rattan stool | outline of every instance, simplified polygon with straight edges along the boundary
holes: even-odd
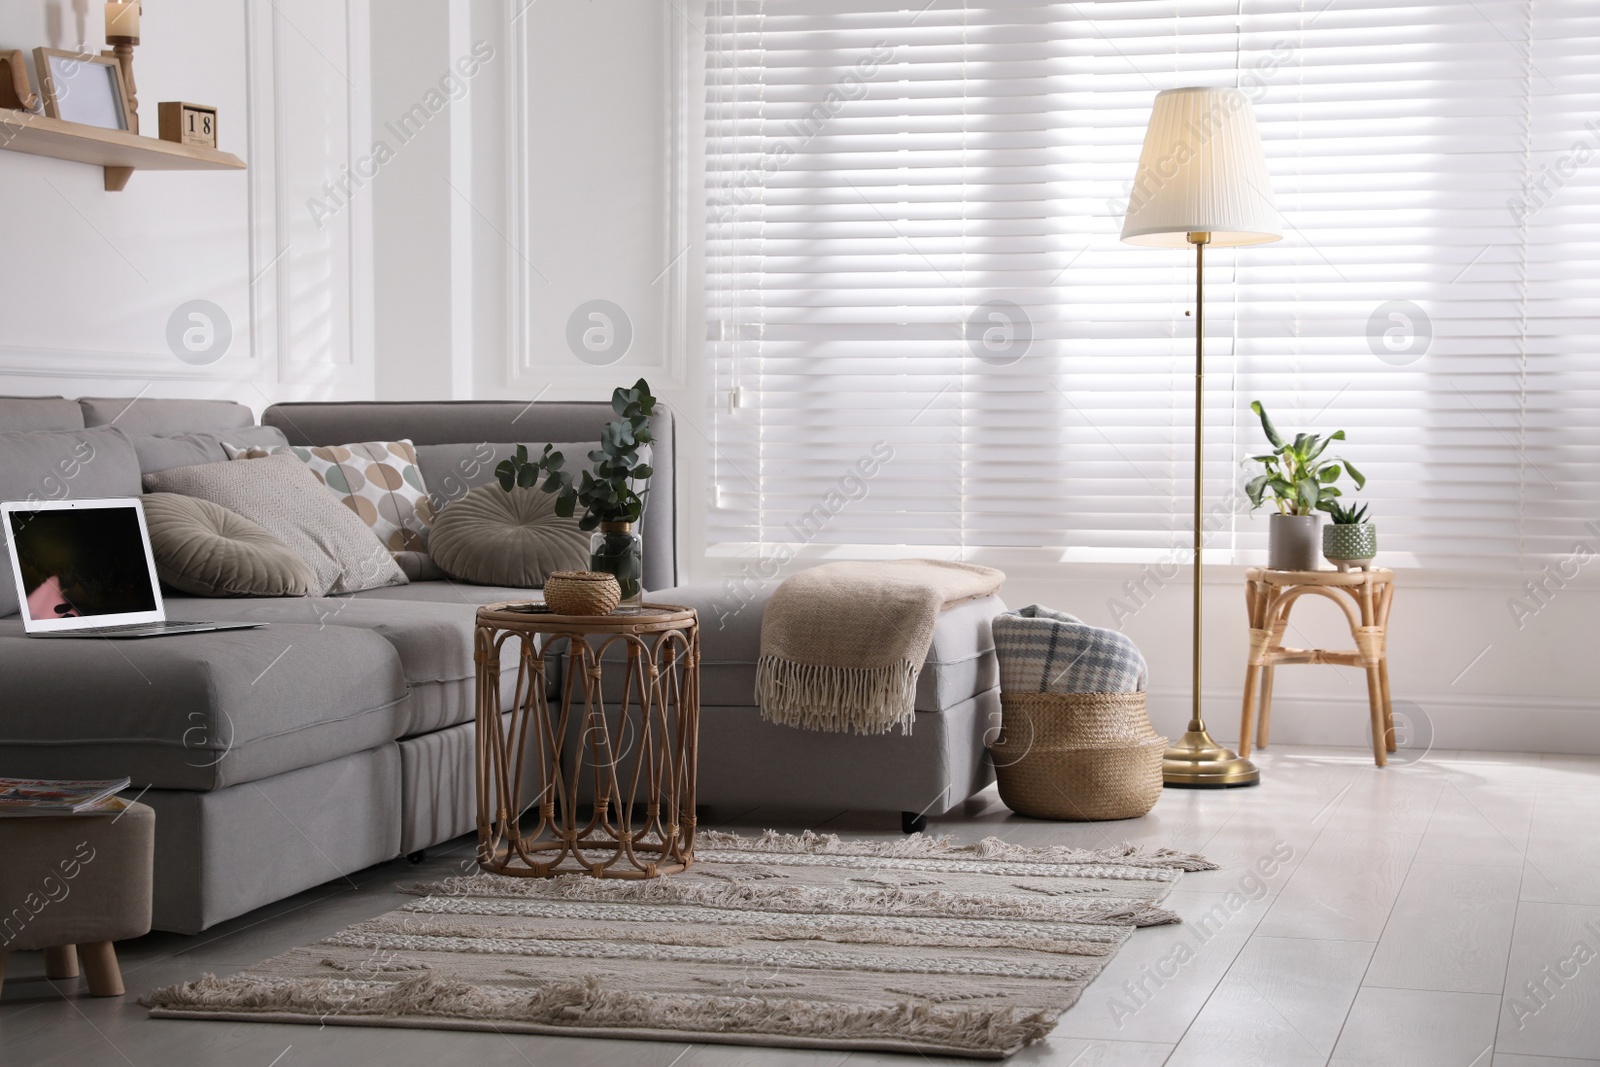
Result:
[[[1382,568],[1365,571],[1284,571],[1254,568],[1246,572],[1246,593],[1251,631],[1238,754],[1248,756],[1254,731],[1258,748],[1267,748],[1275,666],[1286,664],[1331,664],[1361,667],[1366,671],[1375,763],[1385,767],[1388,753],[1396,750],[1386,654],[1386,629],[1393,592],[1394,571]],[[1341,608],[1350,627],[1356,651],[1287,648],[1282,644],[1292,606],[1306,593],[1327,597]],[[1254,721],[1259,687],[1259,722]]]

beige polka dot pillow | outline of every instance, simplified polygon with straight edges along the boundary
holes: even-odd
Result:
[[[255,459],[286,452],[296,455],[324,485],[371,528],[410,580],[426,580],[444,577],[428,555],[428,540],[435,513],[410,439],[393,442],[371,442],[332,446],[307,447],[291,445],[249,446],[222,445],[231,459]]]

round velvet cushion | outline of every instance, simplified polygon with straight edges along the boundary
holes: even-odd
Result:
[[[174,493],[150,493],[141,497],[158,575],[165,584],[191,595],[207,597],[284,597],[309,595],[318,582],[314,570],[281,539],[255,523],[211,501]]]
[[[522,588],[542,588],[547,576],[559,570],[586,569],[589,561],[588,536],[578,528],[577,519],[556,516],[554,496],[535,489],[516,488],[509,494],[493,483],[475,488],[445,508],[435,520],[429,538],[429,552],[435,562],[448,576],[471,583]]]

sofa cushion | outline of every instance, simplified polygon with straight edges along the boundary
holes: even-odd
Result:
[[[82,410],[76,401],[53,396],[25,397],[0,396],[0,433],[83,429],[84,425]]]
[[[225,461],[229,458],[223,447],[224,441],[250,447],[286,446],[282,431],[274,427],[251,426],[225,431],[205,431],[172,435],[130,434],[140,462],[141,473],[153,473],[178,467]]]
[[[137,640],[25,638],[20,620],[0,620],[0,677],[6,678],[6,727],[0,745],[0,765],[15,775],[74,778],[131,777],[136,786],[206,790],[252,781],[381,745],[395,738],[397,709],[407,698],[405,674],[393,644],[371,628],[318,626],[315,622]],[[214,612],[175,612],[175,618],[204,619]],[[207,607],[237,601],[189,601]]]
[[[363,594],[353,597],[328,597],[297,599],[221,600],[175,597],[167,601],[169,618],[184,620],[244,620],[272,622],[272,628],[308,626],[327,634],[353,629],[373,634],[388,642],[398,660],[410,693],[407,700],[393,708],[391,736],[396,739],[426,733],[475,718],[475,606],[459,600],[431,602],[373,598]],[[507,647],[501,681],[507,689],[516,682],[516,649]],[[418,589],[449,588],[446,583],[426,583]],[[398,592],[410,586],[371,592]]]
[[[310,565],[318,578],[312,594],[345,593],[378,586],[406,583],[406,578],[385,548],[362,521],[326,490],[308,468],[290,454],[243,462],[225,462],[178,468],[143,476],[146,489],[152,492],[174,492],[210,500],[255,522],[282,539]]]
[[[251,426],[256,422],[249,407],[230,401],[136,397],[118,398],[82,398],[77,401],[81,408],[84,425],[91,427],[113,424],[129,434],[152,434],[165,435],[207,431],[221,431]]]
[[[138,460],[129,438],[115,427],[82,430],[29,432],[0,434],[0,501],[134,497],[140,494]],[[19,609],[8,560],[0,560],[5,563],[4,581],[0,581],[0,616],[14,615]]]
[[[723,586],[687,586],[646,594],[647,602],[693,606],[699,614],[701,645],[701,705],[707,707],[753,707],[763,610],[777,584],[746,589],[730,584]],[[990,622],[1006,608],[998,596],[968,600],[940,613],[926,660],[918,678],[914,708],[918,713],[944,711],[999,684]]]
[[[247,519],[209,501],[177,494],[159,493],[143,496],[142,503],[156,568],[161,581],[174,588],[200,597],[307,597],[316,580],[315,572],[279,538]]]
[[[541,602],[543,598],[542,590],[533,589],[470,584],[447,579],[439,582],[414,583],[403,587],[391,587],[368,590],[355,594],[356,599],[463,605],[475,607],[506,601]]]
[[[447,574],[462,581],[495,586],[542,588],[548,575],[559,570],[588,569],[588,535],[580,530],[576,519],[557,516],[554,497],[537,489],[514,488],[509,494],[497,484],[476,487],[440,515],[432,533],[430,551],[436,563]]]

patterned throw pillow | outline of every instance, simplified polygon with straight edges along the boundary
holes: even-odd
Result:
[[[371,442],[332,446],[307,447],[291,445],[255,446],[222,445],[230,459],[255,459],[281,453],[292,453],[308,466],[313,474],[369,527],[390,552],[410,580],[433,580],[445,576],[428,555],[428,539],[436,511],[425,486],[411,440],[392,442]]]

